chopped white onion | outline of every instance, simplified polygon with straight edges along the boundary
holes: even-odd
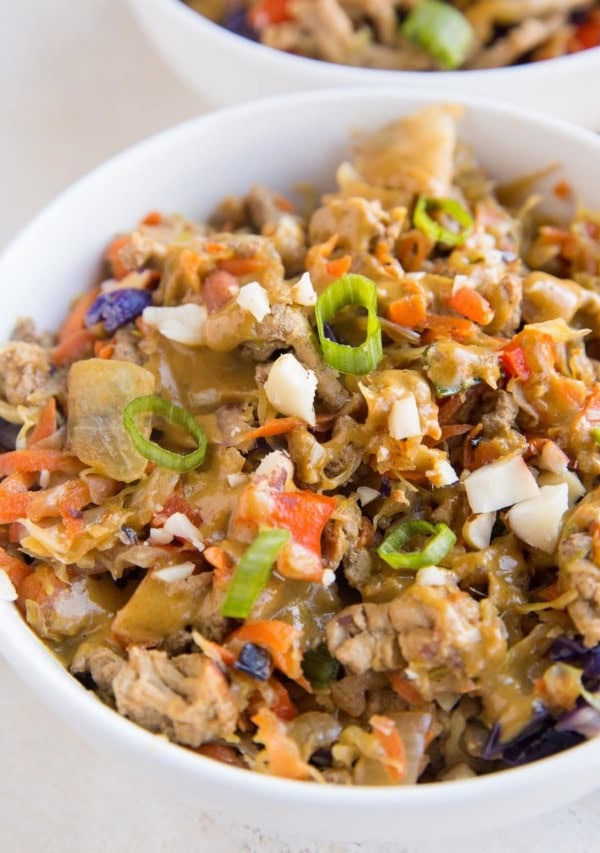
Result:
[[[540,453],[536,460],[536,466],[544,470],[558,474],[563,472],[568,466],[569,458],[554,441],[548,440],[544,444]]]
[[[437,566],[428,566],[419,570],[416,574],[415,583],[421,586],[444,586],[455,583],[456,579],[452,572]]]
[[[330,569],[324,569],[322,577],[322,585],[326,587],[330,586],[334,582],[336,578],[335,572]]]
[[[293,301],[297,304],[308,307],[316,305],[317,295],[314,288],[309,272],[304,272],[298,282],[292,286],[291,292]]]
[[[162,527],[158,528],[151,528],[148,537],[147,542],[152,545],[160,545],[169,544],[173,539],[173,535]]]
[[[188,561],[180,564],[168,566],[154,571],[152,577],[157,578],[165,582],[172,582],[185,579],[193,574],[195,567],[193,562]]]
[[[530,545],[547,553],[551,554],[555,549],[560,531],[562,518],[568,507],[568,488],[566,482],[558,485],[546,485],[541,487],[537,496],[521,502],[513,507],[507,514],[507,519],[512,530],[518,538]]]
[[[317,388],[317,379],[314,372],[305,368],[292,353],[286,353],[278,358],[272,366],[264,386],[265,392],[270,403],[280,412],[286,415],[300,417],[310,425],[314,425],[316,421],[314,406],[314,400]]]
[[[231,488],[235,488],[245,483],[247,479],[247,475],[242,473],[233,473],[227,475],[228,484]]]
[[[538,486],[553,485],[557,485],[563,483],[567,484],[568,492],[569,506],[572,507],[578,499],[585,495],[585,488],[576,473],[567,469],[564,469],[558,473],[554,473],[550,471],[543,471],[538,478]]]
[[[464,485],[471,510],[476,513],[491,512],[514,505],[519,502],[536,496],[539,490],[536,480],[521,456],[505,457],[485,465],[469,474],[464,481]]]
[[[482,550],[490,546],[492,529],[496,520],[496,512],[485,512],[471,516],[464,524],[462,530],[463,536],[467,544],[472,548],[478,550]]]
[[[271,312],[271,308],[267,292],[258,282],[254,281],[246,284],[241,287],[236,300],[239,305],[253,315],[259,323]]]
[[[142,316],[143,322],[147,325],[156,329],[165,337],[176,342],[192,346],[202,345],[205,341],[205,328],[207,312],[205,307],[194,303],[187,303],[178,306],[166,307],[149,306],[144,309]]]
[[[417,403],[414,394],[410,393],[405,396],[393,402],[388,419],[388,426],[390,434],[394,439],[399,440],[404,439],[422,434],[422,430]]]
[[[357,488],[358,499],[360,503],[363,507],[367,505],[373,501],[381,496],[379,491],[375,489],[366,486],[362,486]]]
[[[451,485],[457,482],[459,478],[451,464],[446,460],[441,459],[436,461],[435,466],[433,469],[426,471],[426,476],[434,486],[439,488],[444,486]]]
[[[204,546],[199,537],[199,532],[197,528],[184,513],[178,512],[174,512],[166,521],[162,528],[174,537],[180,538],[190,543],[199,551],[204,550]]]

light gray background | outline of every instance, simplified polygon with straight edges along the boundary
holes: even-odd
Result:
[[[600,850],[600,793],[553,814],[489,835],[404,846],[400,828],[398,842],[382,846],[330,844],[277,838],[228,822],[226,827],[182,799],[143,787],[118,757],[96,752],[50,715],[0,659],[0,853],[152,853],[258,851],[288,853],[392,853],[505,853],[589,853]],[[0,0],[0,249],[49,200],[72,181],[115,152],[149,134],[209,109],[209,102],[185,88],[152,52],[132,21],[124,0]]]

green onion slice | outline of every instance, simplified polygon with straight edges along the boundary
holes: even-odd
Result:
[[[331,283],[320,295],[315,306],[315,312],[319,339],[324,358],[328,365],[342,373],[357,375],[363,375],[372,371],[383,357],[381,326],[377,314],[377,294],[374,282],[362,275],[348,274]],[[350,305],[365,307],[368,313],[367,317],[366,340],[358,346],[345,345],[331,340],[326,335],[325,325],[333,319],[339,310]]]
[[[124,426],[129,435],[136,450],[147,459],[161,467],[180,472],[190,471],[202,464],[206,455],[207,441],[206,433],[189,412],[157,395],[137,397],[125,407],[123,415]],[[162,416],[165,420],[182,427],[194,438],[198,445],[197,449],[187,454],[182,454],[165,449],[158,444],[144,437],[136,425],[136,417],[151,414]]]
[[[435,565],[444,558],[456,542],[456,537],[452,530],[444,523],[438,523],[434,525],[422,520],[413,520],[402,523],[389,532],[377,550],[378,555],[393,568],[419,569],[428,566]],[[402,550],[412,537],[418,534],[426,534],[431,536],[424,548],[419,551],[406,552]]]
[[[435,198],[422,195],[418,198],[413,215],[413,224],[428,237],[436,242],[452,246],[463,244],[472,231],[473,227],[473,219],[469,211],[456,200],[444,198]],[[439,210],[450,217],[461,227],[456,231],[444,227],[430,216],[430,211]]]
[[[439,0],[423,0],[409,12],[402,26],[402,33],[409,41],[425,50],[445,69],[450,70],[458,68],[465,61],[474,38],[474,31],[469,21],[457,8]]]
[[[281,549],[289,540],[291,535],[289,531],[284,529],[261,529],[257,536],[241,557],[227,590],[226,596],[221,607],[221,614],[227,617],[243,619],[248,617],[256,600],[269,581],[273,565]]]
[[[326,687],[332,682],[336,680],[340,666],[339,662],[335,658],[331,656],[325,643],[321,643],[314,648],[309,649],[304,653],[301,666],[305,676],[314,688],[318,689],[322,689]]]
[[[591,431],[592,436],[596,444],[600,446],[600,427],[593,427]]]

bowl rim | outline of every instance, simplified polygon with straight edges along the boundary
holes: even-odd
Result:
[[[144,16],[144,10],[151,2],[165,10],[169,9],[201,34],[206,34],[226,46],[247,51],[250,57],[266,59],[274,63],[282,62],[291,69],[301,72],[305,70],[311,72],[325,71],[337,75],[348,75],[348,84],[360,85],[361,80],[377,80],[382,74],[391,75],[391,79],[397,82],[401,81],[407,85],[433,77],[445,85],[459,85],[461,79],[472,79],[482,74],[490,82],[505,75],[519,79],[523,77],[539,78],[551,72],[558,74],[600,64],[600,45],[574,53],[532,63],[480,69],[425,71],[371,68],[334,63],[324,60],[289,53],[246,38],[225,28],[193,9],[181,0],[129,0],[140,16]]]
[[[317,808],[369,808],[373,814],[388,812],[403,807],[448,807],[464,797],[472,803],[540,786],[542,792],[550,775],[556,779],[600,764],[600,737],[585,741],[562,752],[523,766],[511,768],[472,778],[418,785],[385,787],[317,785],[265,775],[224,764],[189,750],[143,728],[120,715],[83,687],[53,655],[22,618],[12,603],[0,602],[0,651],[20,678],[29,685],[42,702],[52,707],[59,717],[70,718],[71,727],[81,731],[85,728],[88,742],[95,733],[95,744],[111,742],[111,748],[135,759],[143,766],[149,755],[156,758],[155,764],[175,771],[181,777],[218,786],[220,790],[239,788],[250,799]],[[110,158],[72,184],[47,205],[9,244],[0,256],[0,278],[5,266],[17,262],[24,248],[50,224],[60,207],[95,189],[106,174],[133,161],[157,154],[197,132],[196,128],[216,130],[233,119],[239,121],[250,115],[256,120],[281,108],[286,110],[330,102],[380,98],[392,106],[394,100],[404,103],[404,109],[451,101],[482,114],[521,119],[538,130],[551,130],[579,145],[590,146],[600,154],[600,136],[589,130],[555,117],[477,96],[432,90],[388,86],[332,88],[274,96],[258,101],[233,105],[188,120],[142,140]]]

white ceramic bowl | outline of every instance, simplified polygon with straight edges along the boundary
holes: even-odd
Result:
[[[600,131],[600,98],[596,97],[600,78],[600,47],[565,57],[526,65],[478,71],[438,72],[414,72],[356,68],[295,56],[256,43],[228,31],[200,15],[179,0],[130,0],[130,4],[142,28],[163,58],[187,83],[217,104],[228,104],[281,93],[335,86],[386,85],[434,89],[478,95],[542,111]]]
[[[69,299],[95,277],[102,252],[116,231],[133,226],[148,210],[179,211],[192,217],[205,217],[224,194],[245,192],[257,180],[286,193],[299,182],[331,188],[334,168],[345,154],[352,130],[373,127],[427,103],[442,100],[444,95],[363,88],[291,95],[229,109],[197,119],[140,144],[97,169],[58,198],[17,238],[0,260],[0,340],[7,337],[17,316],[31,313],[41,328],[54,329],[64,314]],[[64,670],[23,622],[12,604],[0,603],[0,651],[43,701],[93,745],[123,758],[153,793],[157,785],[168,784],[181,796],[190,797],[200,809],[223,810],[228,817],[278,833],[298,833],[324,839],[373,842],[438,837],[485,830],[553,809],[600,786],[600,738],[531,765],[476,779],[421,786],[378,789],[323,786],[271,778],[221,764],[174,745],[139,728],[100,703]],[[560,174],[578,188],[587,204],[600,208],[600,137],[560,121],[472,99],[453,98],[467,106],[460,137],[474,146],[491,175],[511,179],[557,160],[564,164]]]

